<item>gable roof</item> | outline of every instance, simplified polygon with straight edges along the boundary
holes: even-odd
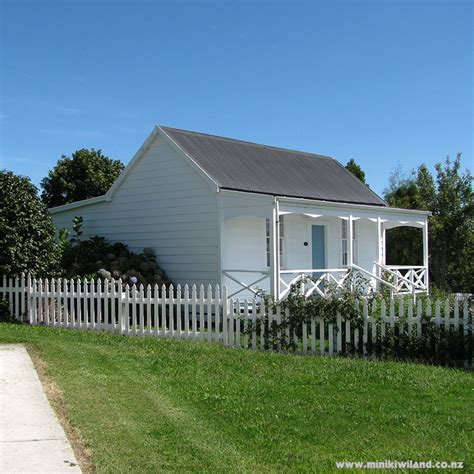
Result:
[[[222,189],[291,197],[380,206],[386,206],[385,202],[336,160],[330,157],[280,148],[201,133],[162,126],[158,128],[181,149],[206,174]]]

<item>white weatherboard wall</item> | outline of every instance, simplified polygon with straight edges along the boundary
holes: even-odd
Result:
[[[257,216],[242,216],[230,219],[225,222],[223,238],[225,243],[223,247],[223,260],[225,263],[225,268],[231,269],[254,270],[267,271],[266,244],[266,230],[265,219]]]
[[[82,216],[84,220],[84,238],[96,235],[102,235],[112,242],[125,242],[133,252],[140,252],[146,247],[153,248],[157,257],[157,262],[173,282],[184,284],[215,284],[219,282],[218,269],[218,232],[216,195],[203,177],[196,171],[191,163],[162,138],[158,135],[145,153],[129,171],[125,179],[115,192],[111,201],[98,203],[52,214],[55,226],[70,229],[73,216]]]
[[[247,284],[260,278],[263,274],[258,272],[268,271],[266,255],[266,246],[265,219],[271,216],[272,204],[268,197],[256,197],[226,196],[223,201],[224,218],[223,222],[221,248],[223,270],[251,270],[256,273],[232,272],[234,277]],[[324,217],[314,218],[298,214],[287,214],[280,217],[284,220],[283,252],[281,270],[290,270],[309,269],[313,268],[312,257],[312,225],[323,225],[325,229],[326,259],[326,268],[335,269],[342,269],[342,220],[337,217]],[[377,241],[376,224],[367,219],[360,219],[355,222],[356,237],[353,262],[373,273],[376,257]],[[243,288],[227,277],[222,280],[228,286],[230,295]],[[269,277],[257,284],[259,288],[269,291]],[[243,290],[237,295],[242,298],[253,297],[251,291]],[[291,281],[295,274],[282,274],[282,279],[287,282]],[[317,209],[312,210],[317,214]]]
[[[246,195],[239,193],[230,193],[219,196],[219,202],[222,220],[221,239],[221,270],[251,270],[257,273],[232,272],[235,278],[245,283],[250,283],[262,277],[263,273],[257,272],[268,272],[266,249],[266,228],[265,219],[271,217],[273,206],[273,197],[264,195]],[[221,282],[229,288],[229,295],[243,288],[227,277],[223,277]],[[259,288],[268,292],[270,288],[269,276],[257,284]],[[250,291],[242,291],[237,296],[241,298],[249,298],[255,295]]]
[[[375,262],[377,258],[377,224],[366,219],[361,219],[356,222],[357,244],[357,259],[356,263],[360,266],[372,272],[375,272]]]
[[[283,216],[284,222],[284,244],[283,267],[289,269],[309,269],[313,268],[312,259],[312,225],[323,225],[325,229],[325,243],[326,247],[325,252],[326,268],[341,268],[341,224],[339,219],[331,218],[319,218],[315,219],[297,214],[288,214]],[[307,242],[307,247],[303,244]]]
[[[307,269],[312,268],[312,225],[323,225],[325,229],[326,259],[326,268],[342,268],[342,219],[331,217],[312,218],[296,214],[284,215],[285,229],[285,249],[283,261],[284,267],[290,269]],[[354,263],[372,272],[376,258],[377,241],[376,224],[366,219],[355,220],[356,236],[354,251]],[[308,242],[308,246],[304,246],[304,242]]]

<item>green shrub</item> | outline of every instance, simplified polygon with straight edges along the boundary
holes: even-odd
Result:
[[[346,278],[342,286],[338,286],[329,282],[325,284],[326,297],[306,297],[302,291],[300,283],[292,285],[286,299],[278,303],[269,295],[262,291],[258,294],[264,302],[265,311],[259,315],[259,319],[247,327],[246,331],[250,334],[255,330],[258,334],[263,328],[264,344],[266,349],[277,347],[287,350],[293,350],[297,348],[293,337],[286,338],[286,333],[296,336],[301,340],[303,323],[310,323],[312,319],[318,318],[328,322],[335,322],[338,313],[343,314],[345,318],[358,324],[362,323],[361,313],[356,310],[357,304],[361,302],[369,281],[357,273],[351,273]],[[276,309],[280,309],[281,317],[280,323],[269,319]],[[310,280],[310,276],[305,279]]]
[[[152,249],[146,248],[139,254],[130,251],[124,243],[111,243],[101,236],[94,236],[86,240],[81,240],[82,233],[81,229],[83,222],[82,218],[76,216],[73,220],[74,235],[70,238],[68,232],[62,228],[60,232],[60,237],[62,252],[62,258],[61,263],[64,273],[67,278],[77,277],[81,278],[122,279],[123,283],[133,284],[168,285],[169,281],[164,273],[156,263],[156,259]]]
[[[9,171],[0,171],[0,274],[17,274],[29,272],[33,275],[38,276],[53,275],[57,272],[60,254],[59,248],[55,240],[55,233],[51,218],[46,207],[39,199],[36,188],[28,178],[16,175]]]
[[[244,333],[250,336],[254,333],[263,335],[265,349],[278,349],[293,351],[300,349],[303,333],[303,324],[310,325],[312,320],[322,320],[329,332],[329,326],[325,323],[333,323],[335,341],[338,330],[342,331],[341,338],[343,345],[342,352],[348,355],[355,355],[365,353],[381,358],[417,360],[432,363],[456,366],[463,366],[466,361],[472,361],[474,345],[472,329],[472,315],[468,318],[467,327],[446,329],[443,323],[440,327],[431,319],[435,316],[436,300],[425,296],[418,297],[422,310],[421,331],[417,334],[415,321],[410,332],[407,305],[407,298],[394,298],[393,305],[396,318],[393,328],[385,322],[382,335],[381,306],[385,303],[385,316],[389,317],[389,304],[384,294],[374,292],[365,296],[367,281],[358,274],[349,274],[341,288],[330,284],[326,286],[326,297],[305,297],[299,283],[292,286],[286,300],[277,302],[264,292],[259,293],[265,305],[258,307],[258,320],[251,322],[244,319]],[[366,344],[362,338],[364,320],[362,310],[364,300],[366,300],[370,315],[374,320],[374,326],[368,324]],[[346,321],[350,322],[352,329],[359,329],[359,341],[349,337],[350,342],[346,342]],[[455,300],[451,294],[449,310],[449,317],[453,317]],[[338,313],[343,318],[340,330],[336,324]],[[440,308],[441,318],[445,317],[444,298]],[[279,322],[275,321],[274,314],[279,310],[281,316]],[[416,304],[413,310],[413,317],[417,316]],[[427,316],[428,306],[431,311],[431,316]],[[472,307],[472,300],[467,303]],[[458,316],[462,317],[461,309]]]
[[[9,304],[8,300],[4,299],[5,298],[0,298],[0,322],[14,322],[14,319],[10,312]]]

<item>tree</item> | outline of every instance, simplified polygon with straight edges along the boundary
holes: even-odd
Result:
[[[36,187],[30,182],[29,178],[14,175],[11,171],[2,170],[0,174],[0,273],[7,274],[18,274],[22,272],[29,272],[37,276],[48,275],[57,270],[59,258],[59,248],[55,241],[55,232],[51,218],[44,203],[39,199]]]
[[[367,185],[365,178],[365,173],[360,166],[356,163],[354,159],[351,159],[345,166],[348,171],[349,171],[365,184]]]
[[[392,171],[389,177],[388,181],[388,185],[383,191],[384,196],[387,196],[394,192],[399,188],[402,187],[412,181],[413,181],[413,176],[409,176],[405,171],[402,166],[402,165],[399,161],[396,166]]]
[[[441,163],[435,164],[436,178],[431,174],[425,165],[421,165],[411,179],[402,181],[398,188],[393,189],[384,196],[391,206],[432,211],[432,215],[429,220],[430,271],[432,280],[438,288],[445,290],[469,292],[474,292],[474,196],[472,188],[472,174],[468,171],[461,173],[461,154],[458,154],[453,163],[448,156],[443,167]],[[387,242],[387,259],[397,256],[402,259],[408,257],[414,260],[419,260],[421,245],[420,238],[417,243],[413,240],[414,230],[398,228],[391,231],[392,235]],[[396,264],[404,264],[409,262],[401,261]]]
[[[474,292],[474,197],[472,187],[472,176],[469,171],[460,175],[461,157],[459,153],[453,164],[447,158],[444,167],[439,163],[435,167],[437,172],[436,185],[436,195],[432,207],[433,217],[430,223],[430,230],[433,235],[431,246],[433,278],[440,288],[452,288],[458,291],[469,292]]]
[[[81,149],[73,153],[71,157],[63,155],[54,168],[49,173],[48,177],[44,178],[41,183],[43,190],[41,197],[44,203],[49,207],[53,207],[105,194],[124,168],[123,162],[111,159],[103,155],[101,150],[90,149]]]

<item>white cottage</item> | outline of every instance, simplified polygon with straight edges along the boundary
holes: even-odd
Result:
[[[291,283],[305,280],[305,276],[312,276],[314,281],[305,283],[305,294],[323,294],[326,280],[340,285],[351,269],[362,273],[373,286],[387,285],[393,292],[404,293],[426,292],[428,288],[428,212],[391,208],[333,158],[161,126],[157,125],[109,191],[102,196],[50,209],[56,228],[70,228],[73,216],[79,215],[84,218],[84,236],[102,235],[113,242],[125,242],[132,251],[140,252],[146,246],[154,249],[159,264],[173,282],[184,284],[227,284],[231,295],[249,297],[259,288],[269,291],[278,298],[285,298]],[[423,228],[424,261],[422,266],[386,266],[385,261],[385,230],[398,226],[410,226]]]

